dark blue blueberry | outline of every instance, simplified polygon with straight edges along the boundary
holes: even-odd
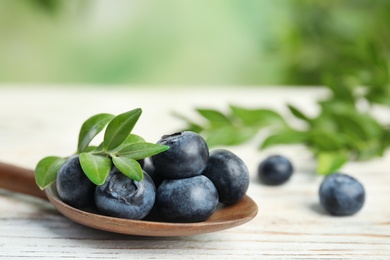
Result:
[[[145,158],[144,162],[143,169],[152,179],[154,183],[156,188],[160,187],[159,186],[165,178],[161,174],[157,172],[150,157],[146,158]]]
[[[189,131],[186,131],[164,136],[156,143],[171,147],[168,150],[153,156],[152,157],[153,164],[156,170],[166,178],[173,179],[185,178],[199,175],[205,170],[209,154],[208,147],[204,139],[198,134]]]
[[[148,214],[154,205],[156,190],[152,180],[147,173],[144,172],[144,177],[140,182],[132,180],[120,172],[117,168],[113,167],[106,181],[103,185],[96,187],[95,196],[95,202],[98,209],[101,213],[111,216],[130,219],[142,219]]]
[[[145,159],[140,159],[136,161],[140,164],[141,168],[143,168],[145,163]]]
[[[325,177],[320,186],[319,192],[320,202],[327,212],[332,215],[339,216],[347,216],[352,215],[359,211],[363,207],[365,199],[365,192],[364,188],[360,182],[356,179],[348,175],[340,173],[335,173]]]
[[[219,196],[219,202],[226,204],[232,204],[236,202],[242,198],[246,194],[249,184],[249,175],[247,167],[243,161],[237,156],[233,153],[227,150],[223,149],[218,149],[211,152],[207,165],[206,169],[203,174],[211,180],[217,189]]]
[[[163,220],[171,222],[198,222],[203,221],[210,217],[215,211],[218,204],[218,193],[214,185],[207,177],[202,175],[193,177],[181,179],[165,179],[157,190],[156,197],[156,211]]]
[[[89,206],[93,203],[93,198],[95,186],[87,177],[83,171],[80,164],[78,155],[74,155],[66,160],[59,170],[57,174],[56,181],[56,185],[58,194],[62,201],[74,207],[79,208],[83,208]]]
[[[283,156],[278,155],[270,156],[260,163],[258,170],[258,175],[261,182],[267,185],[279,185],[285,183],[292,176],[293,172],[293,168],[292,164],[289,159]]]

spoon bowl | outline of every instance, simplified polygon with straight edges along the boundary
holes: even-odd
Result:
[[[241,225],[250,221],[257,215],[258,209],[257,205],[250,197],[246,195],[237,203],[230,205],[221,205],[206,221],[191,223],[171,223],[153,219],[149,220],[133,220],[106,216],[99,214],[95,209],[82,210],[72,207],[60,200],[56,188],[55,183],[46,188],[44,192],[40,191],[35,183],[34,172],[30,170],[2,163],[0,163],[0,188],[3,188],[42,198],[47,198],[58,211],[66,217],[78,223],[92,228],[117,233],[142,236],[186,236],[214,232],[235,227]]]

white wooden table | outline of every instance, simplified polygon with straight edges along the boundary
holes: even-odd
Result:
[[[255,200],[259,207],[259,212],[256,218],[244,225],[220,232],[194,236],[165,238],[129,236],[109,233],[84,227],[69,220],[58,213],[48,202],[0,189],[0,258],[54,259],[58,258],[127,259],[202,259],[211,258],[216,259],[313,258],[390,259],[390,155],[367,162],[353,162],[344,167],[342,171],[358,178],[365,186],[367,194],[365,206],[358,214],[351,217],[332,217],[324,213],[318,202],[318,188],[322,178],[314,173],[315,164],[307,150],[300,146],[280,146],[261,152],[256,149],[257,142],[229,148],[245,161],[250,171],[251,179],[248,195]],[[196,119],[194,106],[226,109],[228,103],[259,107],[270,107],[285,113],[285,102],[290,102],[310,113],[316,113],[315,100],[325,95],[324,89],[288,88],[249,88],[245,87],[227,88],[221,87],[183,88],[177,87],[155,88],[151,87],[53,86],[19,86],[1,85],[0,93],[0,161],[34,169],[38,160],[47,155],[67,156],[75,151],[80,124],[91,115],[103,112],[116,114],[138,107],[143,109],[142,116],[133,132],[142,135],[147,141],[155,142],[164,134],[172,133],[184,126],[182,121],[172,116],[171,112],[175,111]],[[268,187],[259,183],[256,174],[257,164],[268,155],[275,153],[284,154],[293,161],[296,171],[289,182],[279,187]],[[384,118],[389,115],[377,111]]]

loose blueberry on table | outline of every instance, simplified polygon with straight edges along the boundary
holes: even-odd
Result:
[[[289,159],[283,156],[279,155],[272,155],[267,158],[261,162],[258,168],[258,175],[261,182],[267,185],[280,185],[284,183],[289,180],[292,175],[294,170],[292,164]]]
[[[356,179],[348,175],[340,173],[334,173],[326,177],[325,177],[320,186],[319,192],[320,202],[321,204],[328,213],[335,216],[347,216],[352,215],[356,213],[363,207],[365,199],[365,190],[362,184]]]

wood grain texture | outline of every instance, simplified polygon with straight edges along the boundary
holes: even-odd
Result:
[[[253,220],[239,227],[214,233],[184,237],[142,237],[114,234],[85,227],[70,221],[57,212],[49,202],[0,189],[0,259],[55,259],[59,258],[84,259],[278,259],[390,259],[390,254],[390,155],[367,162],[351,162],[341,170],[359,179],[365,187],[367,194],[366,204],[359,213],[350,217],[333,217],[326,214],[318,204],[318,189],[322,178],[314,173],[314,163],[310,154],[303,146],[281,146],[260,152],[255,148],[258,144],[254,141],[238,147],[229,148],[243,159],[250,169],[251,181],[248,194],[259,205],[259,213]],[[137,107],[143,107],[143,114],[134,131],[153,143],[163,135],[181,128],[183,123],[170,115],[173,110],[194,117],[193,106],[202,106],[224,108],[230,103],[269,107],[284,111],[284,102],[290,102],[312,114],[316,113],[315,100],[324,95],[323,89],[226,88],[222,89],[200,88],[196,89],[122,88],[100,88],[86,87],[74,88],[25,86],[1,86],[0,91],[0,160],[32,169],[38,160],[47,155],[68,155],[75,151],[78,132],[82,122],[91,115],[102,112],[118,113]],[[290,181],[281,187],[267,187],[258,182],[256,172],[257,164],[268,155],[275,153],[281,153],[291,158],[296,170]],[[378,110],[378,117],[388,121],[388,115]]]

